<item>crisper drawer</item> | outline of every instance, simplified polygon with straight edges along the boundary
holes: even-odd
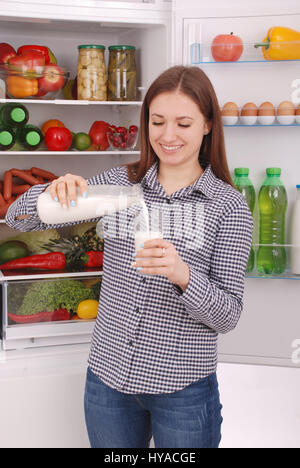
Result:
[[[101,275],[92,276],[86,276],[51,278],[44,278],[25,280],[2,281],[2,346],[3,350],[19,349],[57,345],[84,343],[90,342],[97,312],[101,283]]]

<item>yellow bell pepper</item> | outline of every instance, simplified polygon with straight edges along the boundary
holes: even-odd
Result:
[[[12,75],[7,77],[6,81],[7,89],[7,94],[14,98],[24,98],[34,96],[39,93],[38,84],[38,79],[31,79],[25,78],[18,76]]]
[[[262,47],[264,58],[267,60],[300,60],[300,32],[297,31],[290,28],[277,26],[269,29],[266,37],[263,43],[255,44],[254,48]]]

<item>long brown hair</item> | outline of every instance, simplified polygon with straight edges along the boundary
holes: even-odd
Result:
[[[128,177],[133,182],[140,182],[148,170],[158,158],[150,145],[149,136],[149,108],[153,99],[160,94],[166,92],[179,91],[190,97],[198,106],[206,121],[210,123],[211,127],[211,131],[203,138],[199,156],[199,160],[209,163],[216,177],[224,181],[233,186],[233,184],[228,166],[226,155],[223,128],[220,110],[217,98],[213,87],[207,75],[198,67],[193,67],[175,66],[162,73],[152,84],[148,90],[143,103],[141,112],[140,125],[141,156],[139,161],[133,163],[127,164]]]

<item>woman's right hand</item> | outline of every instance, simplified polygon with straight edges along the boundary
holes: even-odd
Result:
[[[88,192],[88,186],[87,182],[83,177],[67,173],[65,176],[62,176],[55,180],[47,187],[46,191],[49,191],[51,196],[54,200],[58,202],[64,207],[75,206],[77,199],[77,186],[80,190],[80,194],[84,197],[86,197]]]

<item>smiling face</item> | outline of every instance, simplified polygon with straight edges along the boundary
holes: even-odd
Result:
[[[179,91],[172,92],[164,92],[155,97],[151,103],[149,110],[149,137],[151,145],[154,151],[162,164],[170,166],[178,166],[198,163],[199,154],[204,135],[209,132],[209,126],[199,108],[197,104],[188,96]]]

